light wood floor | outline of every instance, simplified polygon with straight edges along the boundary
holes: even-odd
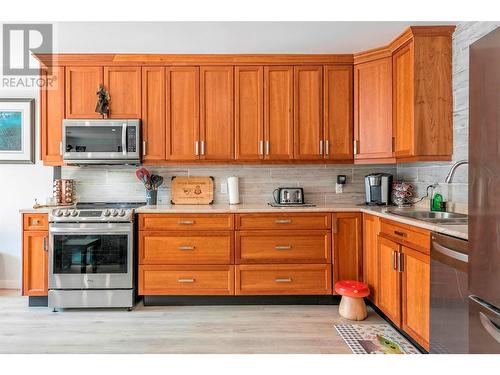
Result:
[[[19,292],[0,292],[0,353],[352,353],[337,333],[332,324],[349,322],[338,316],[338,306],[295,305],[281,306],[212,306],[146,307],[139,305],[131,312],[120,310],[66,310],[54,313],[47,308],[28,308],[27,298],[19,296]],[[383,321],[373,310],[369,309],[369,317],[362,323],[373,323]]]

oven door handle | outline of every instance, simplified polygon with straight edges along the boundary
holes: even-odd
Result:
[[[72,234],[76,235],[87,234],[131,234],[133,231],[132,226],[126,223],[126,226],[104,227],[83,227],[75,226],[71,225],[66,227],[62,226],[49,226],[49,232],[57,234]]]

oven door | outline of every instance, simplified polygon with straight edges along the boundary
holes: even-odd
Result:
[[[133,278],[133,223],[52,223],[49,229],[50,240],[49,245],[49,274],[48,285],[49,289],[125,289],[132,288]]]

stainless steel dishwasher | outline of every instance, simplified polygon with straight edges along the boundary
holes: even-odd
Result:
[[[457,354],[468,353],[468,241],[453,237],[432,232],[431,240],[431,276],[430,299],[430,353],[437,354]]]

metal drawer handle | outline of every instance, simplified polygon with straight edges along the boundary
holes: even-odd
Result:
[[[194,250],[195,248],[195,246],[179,246],[178,249],[184,251],[190,250]]]
[[[38,219],[33,219],[32,221],[32,225],[38,225],[40,224],[40,220]]]
[[[194,283],[195,281],[195,279],[193,278],[181,278],[177,279],[177,282],[180,283]]]
[[[276,248],[274,249],[279,250],[289,250],[293,247],[290,245],[278,245],[274,247]]]
[[[403,237],[407,237],[407,233],[395,230],[394,233],[396,235]]]
[[[193,220],[182,220],[178,222],[178,224],[185,225],[191,225],[195,223],[195,221]]]
[[[276,277],[275,282],[280,283],[288,283],[292,282],[292,279],[288,277],[286,278],[277,278]]]
[[[278,219],[274,221],[276,222],[274,223],[279,224],[288,224],[292,223],[292,219]]]

